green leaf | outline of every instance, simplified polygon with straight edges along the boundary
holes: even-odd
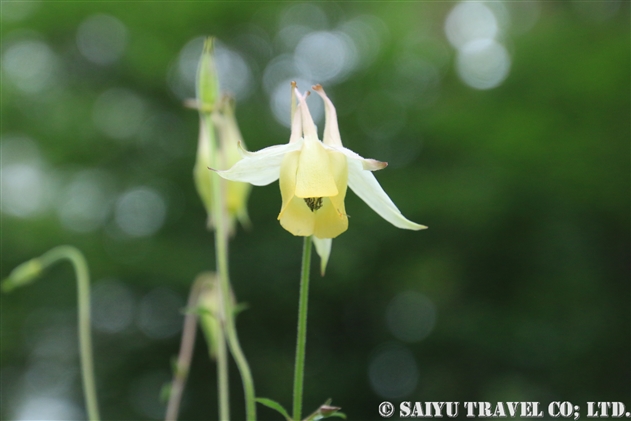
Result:
[[[287,421],[292,421],[291,418],[286,410],[277,402],[270,399],[264,398],[256,398],[255,401],[277,411],[278,412],[282,415],[284,416]]]

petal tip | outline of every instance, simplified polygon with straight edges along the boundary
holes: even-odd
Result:
[[[362,161],[362,165],[364,170],[373,171],[375,171],[383,169],[387,167],[389,163],[380,161],[373,159],[366,159]]]

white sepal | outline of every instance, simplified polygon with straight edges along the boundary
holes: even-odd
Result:
[[[280,171],[280,167],[285,154],[291,152],[296,151],[301,149],[303,141],[301,139],[293,143],[272,146],[255,152],[241,151],[244,157],[228,170],[222,171],[216,171],[222,178],[233,181],[246,182],[258,186],[265,186],[279,179]]]
[[[425,229],[428,227],[412,222],[405,218],[380,185],[372,173],[363,169],[361,161],[356,159],[348,159],[348,186],[370,207],[383,218],[398,228],[413,230],[418,230]]]
[[[351,150],[342,146],[333,146],[325,144],[325,148],[339,152],[345,155],[349,160],[357,160],[361,162],[362,167],[364,170],[373,171],[384,169],[388,165],[387,162],[384,162],[373,159],[368,159],[364,158],[358,154]]]
[[[332,242],[332,238],[321,239],[315,236],[311,236],[316,249],[317,254],[320,256],[321,262],[320,267],[321,275],[324,276],[329,257],[331,252]]]

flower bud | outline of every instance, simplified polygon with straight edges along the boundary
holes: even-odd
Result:
[[[214,273],[204,272],[197,277],[202,280],[203,283],[198,303],[200,312],[200,323],[208,345],[211,358],[216,358],[218,344],[220,340],[222,311],[221,302],[221,294],[219,281]]]
[[[16,288],[32,282],[40,276],[43,270],[42,264],[39,259],[35,258],[23,263],[15,268],[10,274],[2,283],[2,292],[9,292]]]
[[[219,96],[219,81],[215,64],[214,56],[213,52],[214,48],[214,39],[209,37],[204,42],[203,51],[200,60],[197,72],[196,94],[200,111],[207,112],[213,109]]]
[[[223,101],[222,112],[218,117],[217,126],[219,141],[219,153],[222,159],[222,163],[223,169],[230,168],[242,158],[242,151],[247,149],[244,142],[235,117],[234,99],[226,97]],[[251,189],[251,185],[247,183],[231,181],[226,181],[227,185],[226,198],[226,205],[229,218],[229,231],[234,234],[235,224],[235,219],[239,221],[243,226],[250,227],[250,222],[247,210],[247,202]]]
[[[198,300],[200,319],[200,323],[208,344],[210,356],[216,359],[218,345],[223,339],[222,325],[224,321],[224,309],[219,281],[218,277],[213,272],[204,272],[197,277],[202,283],[201,292]],[[232,303],[234,306],[234,296],[231,290],[231,297]]]

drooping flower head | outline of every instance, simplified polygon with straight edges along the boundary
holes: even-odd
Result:
[[[229,168],[242,158],[238,147],[245,148],[235,116],[235,106],[234,99],[227,95],[221,95],[219,89],[219,81],[215,66],[213,47],[213,40],[210,38],[205,41],[202,55],[199,62],[196,87],[197,99],[189,105],[199,110],[200,116],[200,125],[197,155],[194,170],[194,179],[197,190],[206,210],[208,216],[207,225],[209,229],[213,229],[215,225],[213,218],[213,191],[212,174],[208,172],[208,167],[215,167],[223,169]],[[249,226],[250,222],[247,212],[247,201],[251,187],[246,183],[227,181],[223,190],[226,212],[228,229],[230,233],[234,233],[237,219],[243,226]]]
[[[325,109],[325,126],[322,142],[318,138],[316,128],[306,103],[307,92],[304,96],[294,87],[298,102],[293,117],[289,143],[269,147],[256,152],[242,151],[244,157],[227,171],[217,171],[221,176],[229,180],[246,182],[259,186],[267,185],[278,179],[282,198],[282,205],[278,218],[284,229],[297,236],[313,236],[317,250],[325,266],[333,239],[348,229],[348,218],[343,204],[348,186],[378,214],[398,228],[416,230],[427,228],[406,219],[378,183],[372,172],[387,167],[386,163],[362,157],[342,145],[335,108],[320,85],[311,88],[323,98]]]

